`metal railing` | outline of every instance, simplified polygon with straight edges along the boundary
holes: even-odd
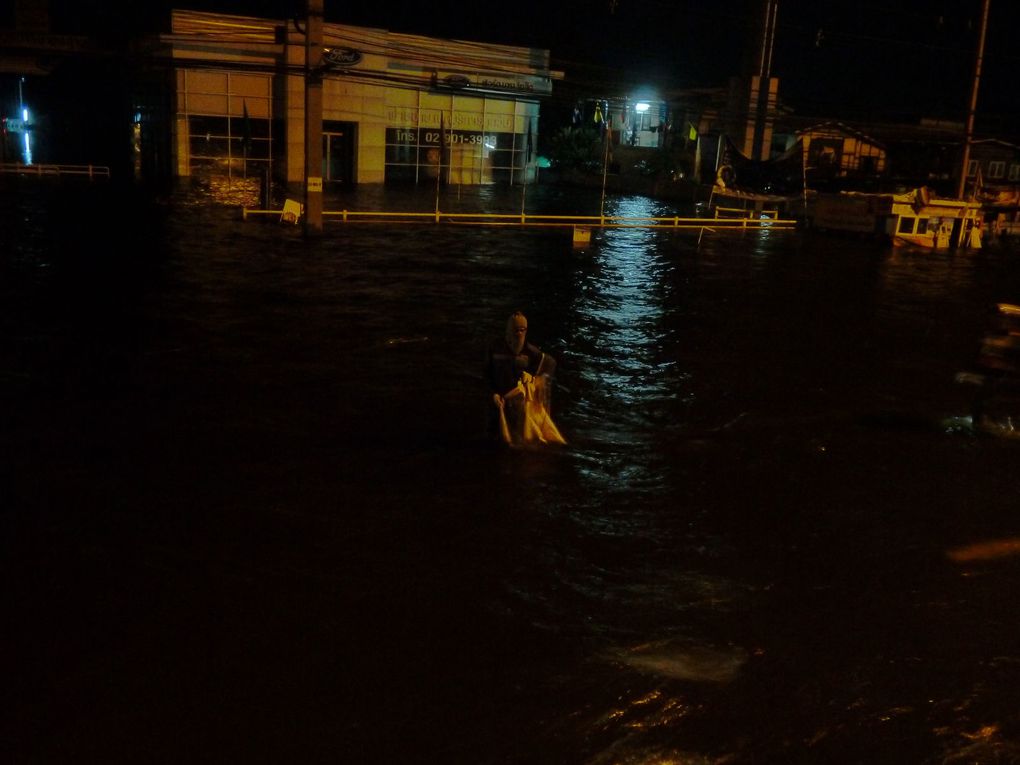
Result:
[[[723,218],[727,219],[740,218],[748,218],[753,215],[764,218],[778,219],[779,213],[778,209],[774,208],[770,209],[763,209],[759,211],[753,211],[745,208],[727,207],[721,207],[717,206],[713,208],[716,219]]]
[[[535,214],[449,213],[438,210],[432,212],[340,211],[323,211],[323,220],[344,223],[381,223],[398,224],[443,223],[459,225],[543,227],[641,228],[730,230],[791,229],[797,227],[797,221],[776,216],[700,218],[679,217],[651,217],[552,215]],[[282,221],[284,210],[242,208],[242,217],[273,216]]]
[[[28,164],[16,163],[0,163],[0,174],[12,175],[47,176],[82,176],[90,179],[99,178],[109,179],[110,175],[109,167],[96,165]]]

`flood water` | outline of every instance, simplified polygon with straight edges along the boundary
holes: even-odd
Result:
[[[965,545],[1020,537],[1019,441],[975,433],[968,418],[968,393],[953,376],[972,365],[996,302],[1020,302],[1020,250],[929,253],[801,233],[695,234],[607,228],[576,250],[565,230],[454,226],[326,224],[322,238],[180,195],[154,203],[101,191],[14,184],[0,191],[0,431],[5,621],[3,741],[8,763],[419,763],[629,765],[724,763],[1020,763],[1020,556],[954,556]],[[507,452],[486,448],[482,367],[486,345],[516,308],[529,316],[530,339],[559,360],[552,412],[568,446]],[[542,186],[527,190],[528,211],[599,213],[599,194]],[[446,191],[442,207],[513,208],[515,191]],[[342,201],[347,205],[432,208],[432,198],[375,190]],[[670,205],[641,197],[609,197],[607,215],[675,215]]]

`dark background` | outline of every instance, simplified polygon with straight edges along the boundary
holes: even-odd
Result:
[[[598,92],[623,84],[651,84],[666,89],[724,86],[730,77],[745,70],[760,40],[761,0],[719,0],[710,3],[691,0],[568,0],[552,3],[529,0],[505,4],[453,2],[446,0],[381,2],[325,0],[326,20],[439,37],[545,48],[572,83]],[[910,0],[896,3],[783,0],[779,3],[773,74],[781,79],[781,99],[799,115],[866,121],[915,121],[922,117],[962,120],[966,118],[983,3],[979,0]],[[66,25],[91,27],[111,36],[135,27],[159,28],[173,7],[280,18],[304,15],[305,0],[197,0],[126,5],[108,0],[51,0],[51,15]],[[1020,121],[1014,73],[1020,63],[1014,44],[1020,13],[1017,3],[993,0],[990,9],[978,107],[979,127],[998,134],[1014,132]]]

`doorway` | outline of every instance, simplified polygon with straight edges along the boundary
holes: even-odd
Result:
[[[324,121],[323,126],[323,167],[322,176],[324,184],[329,183],[339,186],[346,185],[352,185],[355,181],[355,171],[354,164],[357,124],[352,122]]]

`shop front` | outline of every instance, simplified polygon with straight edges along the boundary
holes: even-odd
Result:
[[[517,184],[534,179],[540,103],[561,75],[548,69],[548,51],[451,41],[331,24],[324,25],[322,65],[310,72],[305,65],[305,42],[299,26],[289,22],[175,10],[172,31],[161,39],[170,49],[174,68],[176,114],[175,165],[177,175],[221,179],[241,183],[271,175],[278,182],[299,187],[303,181],[305,145],[304,107],[305,85],[309,77],[322,78],[322,179],[326,190],[352,184],[385,183]]]

